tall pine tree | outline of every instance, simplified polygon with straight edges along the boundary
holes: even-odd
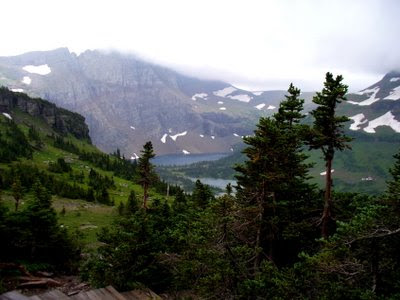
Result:
[[[249,224],[239,235],[246,237],[247,243],[255,251],[253,263],[254,275],[258,270],[263,259],[276,261],[278,244],[281,235],[280,228],[282,222],[289,216],[277,213],[277,206],[285,206],[291,200],[302,199],[307,186],[306,182],[309,165],[304,162],[307,157],[301,152],[304,145],[304,126],[299,124],[303,117],[301,113],[303,106],[303,100],[299,99],[300,91],[291,84],[286,99],[281,103],[278,113],[272,118],[261,118],[253,136],[245,138],[244,142],[249,146],[242,151],[248,158],[243,164],[236,167],[237,174],[237,196],[242,222]]]
[[[147,210],[148,192],[149,188],[152,183],[157,179],[157,175],[154,171],[154,167],[151,163],[150,160],[155,157],[155,153],[154,153],[152,144],[149,140],[143,147],[143,149],[141,152],[141,156],[138,163],[139,182],[143,188],[143,207]]]
[[[314,117],[313,132],[310,141],[310,145],[312,149],[320,149],[323,154],[326,166],[324,206],[321,222],[322,226],[321,232],[323,237],[326,238],[329,236],[330,227],[334,225],[332,193],[332,179],[331,175],[334,156],[336,150],[342,151],[350,147],[348,143],[351,141],[351,138],[345,135],[343,129],[343,125],[350,119],[345,116],[337,116],[336,111],[337,107],[342,101],[346,100],[345,96],[349,87],[342,83],[343,77],[339,74],[335,79],[332,74],[328,72],[325,79],[324,86],[321,92],[317,92],[312,101],[319,106],[310,113]]]

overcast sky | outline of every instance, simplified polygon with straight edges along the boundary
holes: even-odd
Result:
[[[162,0],[158,1],[144,0],[114,0],[110,1],[90,0],[2,0],[0,22],[1,34],[0,55],[14,55],[33,50],[48,50],[60,47],[68,47],[71,51],[79,53],[87,49],[103,48],[134,52],[147,59],[166,65],[195,76],[224,80],[238,86],[254,90],[286,89],[291,81],[304,90],[320,89],[326,72],[331,71],[337,74],[343,74],[352,91],[361,89],[379,80],[382,75],[391,70],[400,68],[400,0],[278,0],[274,1],[230,0]]]

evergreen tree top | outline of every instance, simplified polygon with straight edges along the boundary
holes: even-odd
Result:
[[[288,90],[288,94],[284,96],[286,99],[281,102],[277,113],[274,114],[274,117],[278,123],[285,125],[291,126],[295,123],[299,123],[301,119],[306,116],[301,113],[303,109],[304,99],[300,99],[301,90],[297,88],[291,83]]]
[[[317,149],[321,149],[326,157],[332,157],[335,149],[342,151],[350,146],[347,143],[351,141],[352,139],[344,134],[343,127],[345,122],[349,121],[349,118],[345,116],[337,116],[336,111],[337,105],[346,100],[345,96],[348,90],[348,86],[342,83],[344,76],[338,75],[335,79],[331,72],[327,72],[324,87],[321,92],[317,92],[313,99],[314,104],[315,102],[319,106],[310,113],[314,118],[313,135],[310,142],[311,148]]]

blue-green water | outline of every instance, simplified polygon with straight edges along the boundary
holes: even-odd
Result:
[[[152,161],[153,164],[160,166],[171,166],[175,165],[177,166],[186,165],[203,161],[214,161],[220,159],[229,155],[230,154],[224,153],[208,153],[206,154],[192,154],[188,155],[178,154],[164,155],[155,157]]]
[[[226,187],[229,183],[233,186],[237,185],[235,180],[222,179],[212,178],[190,178],[190,177],[188,178],[194,182],[198,179],[204,184],[205,184],[222,189],[225,189]]]

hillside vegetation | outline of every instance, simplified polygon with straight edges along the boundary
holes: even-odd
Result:
[[[385,191],[375,196],[338,191],[332,179],[333,168],[339,165],[337,153],[350,153],[350,138],[344,128],[348,118],[337,113],[338,104],[346,101],[347,86],[342,83],[343,77],[327,73],[323,90],[314,97],[315,109],[311,112],[312,120],[309,124],[302,122],[304,100],[300,99],[301,91],[291,84],[288,93],[274,116],[260,118],[253,135],[244,138],[244,160],[235,166],[237,185],[235,194],[230,184],[223,195],[216,197],[208,186],[196,180],[192,193],[187,195],[180,187],[170,186],[159,180],[151,161],[155,155],[151,141],[146,143],[136,164],[120,157],[118,149],[113,155],[102,154],[86,141],[76,137],[69,132],[60,133],[30,115],[15,109],[4,112],[1,118],[1,187],[5,192],[6,201],[0,201],[0,238],[7,243],[0,250],[0,260],[28,266],[31,271],[47,269],[78,274],[94,286],[113,286],[120,291],[148,287],[160,293],[175,295],[182,291],[210,299],[397,299],[400,294],[399,223],[400,153],[395,156]],[[312,154],[322,158],[321,171],[325,172],[323,190],[310,179]],[[98,230],[96,237],[87,234],[85,238],[84,259],[80,259],[82,250],[81,232],[98,229],[99,225],[109,225]],[[0,264],[0,274],[10,276],[10,271],[1,267],[10,264]],[[348,157],[350,167],[357,168]],[[316,152],[309,155],[309,148]],[[115,211],[109,208],[117,204]],[[74,233],[71,228],[80,228]]]

